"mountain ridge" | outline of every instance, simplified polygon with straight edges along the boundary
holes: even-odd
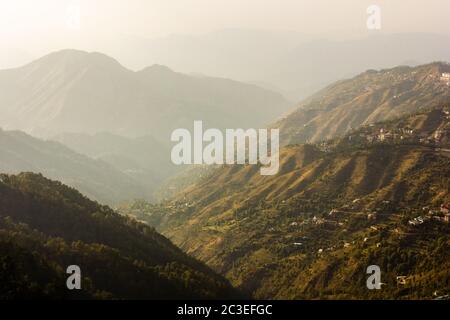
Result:
[[[5,129],[17,129],[40,136],[49,137],[62,132],[91,134],[104,131],[131,137],[149,134],[166,143],[173,128],[186,127],[201,116],[214,127],[226,127],[235,122],[239,125],[250,126],[262,125],[287,108],[288,104],[280,94],[248,84],[231,80],[210,77],[204,78],[194,77],[175,72],[165,67],[155,65],[137,72],[127,69],[115,60],[103,54],[72,50],[65,50],[52,53],[22,67],[0,71],[0,98],[1,110],[4,115],[0,123]]]
[[[78,188],[85,194],[103,203],[112,204],[132,198],[138,198],[151,199],[150,187],[104,161],[90,158],[80,153],[73,151],[61,143],[54,141],[47,141],[35,138],[21,131],[5,131],[0,128],[0,171],[4,173],[13,173],[17,174],[24,171],[32,171],[44,174],[52,178],[60,180],[74,187]]]
[[[369,70],[353,78],[339,81],[323,89],[314,95],[300,103],[295,110],[276,122],[271,126],[280,129],[282,145],[290,144],[321,141],[345,134],[352,129],[378,121],[387,120],[420,110],[421,107],[446,102],[450,97],[450,87],[440,79],[442,73],[450,72],[450,64],[441,62],[437,62],[416,67],[401,66],[390,69],[378,70]]]

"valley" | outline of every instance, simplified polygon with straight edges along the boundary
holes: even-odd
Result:
[[[280,94],[252,85],[225,79],[177,73],[159,64],[136,72],[125,68],[112,58],[99,53],[66,50],[51,54],[20,68],[0,71],[0,109],[2,113],[0,139],[0,279],[4,287],[2,297],[31,297],[99,299],[238,299],[432,299],[447,295],[450,289],[450,229],[448,208],[450,200],[450,89],[446,76],[450,71],[449,63],[439,62],[414,67],[400,66],[389,69],[368,70],[352,78],[335,82],[292,108]],[[237,165],[218,151],[226,141],[220,131],[257,137],[257,132],[226,128],[256,128],[267,135],[270,130],[280,134],[279,162],[242,161],[244,151],[256,151],[256,144],[237,149]],[[72,295],[63,289],[63,270],[72,259],[82,263],[86,291]],[[380,266],[383,290],[366,290],[366,268],[370,265]],[[191,166],[176,166],[170,159],[172,142],[183,143],[188,140],[180,163],[196,163]],[[188,134],[193,127],[194,137],[180,134],[170,141],[170,133],[182,127]],[[262,175],[266,165],[277,165],[277,174]],[[214,131],[198,131],[198,119]],[[278,139],[272,139],[273,147],[278,150]]]

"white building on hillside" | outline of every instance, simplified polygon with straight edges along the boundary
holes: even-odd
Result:
[[[440,79],[442,83],[443,81],[446,85],[450,85],[450,72],[446,72],[441,74],[441,78]]]

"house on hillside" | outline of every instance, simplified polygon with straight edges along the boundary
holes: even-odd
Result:
[[[440,77],[441,82],[446,83],[444,84],[450,85],[450,73],[448,72],[446,72],[441,74],[441,79]]]
[[[380,129],[380,132],[378,136],[378,140],[381,142],[389,140],[393,140],[395,137],[395,135],[391,132],[387,131],[383,129]]]
[[[450,221],[450,214],[446,214],[443,219],[444,222],[449,223]]]
[[[405,276],[398,276],[396,277],[397,283],[397,284],[402,285],[406,285],[407,283],[407,277]]]
[[[442,204],[440,208],[441,212],[444,214],[448,214],[450,213],[450,209],[449,209],[450,207],[448,203],[444,203],[446,204]]]
[[[329,212],[329,216],[333,216],[337,214],[338,212],[339,214],[339,210],[337,209],[333,209]]]
[[[450,205],[447,203],[443,204],[442,204],[440,208],[441,212],[442,213],[444,214],[443,221],[449,223],[450,221]]]
[[[440,140],[442,137],[444,133],[443,130],[438,129],[438,130],[435,131],[434,135],[434,139],[436,140]]]
[[[429,217],[424,217],[421,216],[417,217],[413,219],[408,221],[408,224],[412,226],[417,226],[422,224],[427,220],[429,220]]]

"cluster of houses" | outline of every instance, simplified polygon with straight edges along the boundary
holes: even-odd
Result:
[[[433,210],[428,207],[423,207],[422,210],[424,211],[428,211],[426,215],[420,216],[415,218],[408,221],[408,225],[415,226],[422,224],[426,221],[431,220],[431,219],[443,222],[448,223],[450,222],[450,203],[444,203],[440,206],[440,210]],[[407,285],[411,277],[401,275],[396,277],[397,285]],[[449,296],[442,296],[435,299],[447,299]],[[435,292],[436,297],[438,292]]]
[[[383,128],[381,128],[378,133],[370,134],[366,135],[362,134],[366,139],[369,143],[378,142],[399,142],[399,141],[415,139],[421,143],[438,143],[442,140],[440,139],[447,133],[443,130],[436,130],[431,136],[426,133],[415,133],[413,129],[405,128],[391,130],[387,130]]]
[[[429,143],[438,144],[442,143],[442,138],[449,135],[448,129],[444,127],[435,131],[431,134],[424,132],[416,132],[410,128],[398,128],[389,130],[382,128],[377,132],[370,134],[360,133],[361,137],[366,139],[369,143],[378,142],[392,142],[409,141],[413,140],[422,143]],[[447,120],[450,120],[450,111],[444,109],[444,113],[443,113]]]
[[[313,218],[309,218],[305,220],[300,223],[296,222],[292,222],[290,225],[291,227],[295,227],[300,226],[311,224],[317,225],[321,225],[327,222],[328,221],[323,218],[317,217],[318,216],[313,216]]]
[[[424,207],[423,209],[424,211],[428,210],[427,214],[416,217],[415,218],[408,221],[408,224],[412,226],[417,226],[423,224],[424,222],[432,219],[438,221],[448,223],[450,222],[450,205],[447,203],[443,203],[445,204],[442,204],[439,211],[429,209],[428,207]]]
[[[332,209],[328,214],[329,219],[331,219],[337,217],[341,214],[365,215],[367,215],[367,219],[370,220],[376,220],[379,213],[382,209],[381,208],[377,208],[373,211],[363,210],[364,211],[358,210],[357,204],[362,200],[358,198],[353,200],[351,205],[347,204],[338,209],[336,208]],[[391,204],[389,203],[391,202],[386,200],[382,202],[383,204],[384,205]]]
[[[327,224],[331,224],[338,225],[342,227],[344,226],[344,222],[337,222],[335,218],[342,217],[341,214],[348,214],[355,210],[358,212],[353,212],[353,214],[367,214],[367,218],[373,221],[382,209],[378,208],[373,212],[361,212],[360,213],[355,206],[362,200],[360,199],[356,199],[352,201],[352,205],[346,205],[338,209],[332,209],[325,218],[314,216],[301,222],[292,222],[288,225],[291,227],[297,227],[310,224],[318,225]],[[446,203],[443,203],[438,210],[427,207],[422,208],[426,213],[407,221],[410,226],[417,226],[422,224],[426,221],[432,220],[446,223],[450,223],[450,204]],[[333,251],[340,246],[337,244],[332,247],[318,250],[319,255],[327,251]],[[346,242],[340,243],[344,248],[348,248],[357,243],[353,241],[351,242]],[[406,284],[406,277],[400,276],[397,280],[398,284]],[[380,227],[371,225],[370,228],[376,232],[380,232]],[[300,247],[305,244],[302,242],[292,242],[294,246]],[[401,233],[400,228],[396,228],[394,232]],[[387,205],[391,202],[386,200],[382,203]],[[377,243],[375,247],[379,248],[381,247],[381,243]],[[367,237],[362,241],[365,243],[370,239]],[[275,228],[270,228],[270,231],[275,231]],[[305,240],[308,237],[301,237]]]
[[[412,226],[416,226],[422,224],[426,221],[431,219],[431,216],[426,215],[428,216],[423,216],[415,217],[415,218],[408,221],[408,224]]]
[[[328,218],[326,219],[314,217],[311,221],[307,221],[318,225],[331,222],[333,222],[328,219],[332,219],[342,215],[340,214],[346,214],[350,213],[355,214],[362,215],[366,214],[368,220],[376,220],[378,215],[380,214],[381,208],[376,208],[376,211],[362,212],[351,212],[357,209],[353,206],[358,203],[361,199],[355,199],[352,206],[346,205],[339,209],[333,208],[328,214]],[[422,211],[427,211],[427,213],[409,220],[408,223],[409,225],[416,226],[422,224],[426,221],[433,219],[433,220],[448,223],[450,222],[450,214],[449,210],[450,206],[448,203],[443,203],[438,210],[433,210],[428,207],[424,207]],[[387,205],[391,201],[383,201],[383,204]],[[343,225],[343,223],[339,223],[339,225]]]

